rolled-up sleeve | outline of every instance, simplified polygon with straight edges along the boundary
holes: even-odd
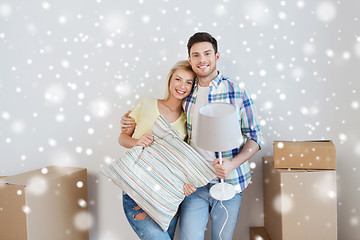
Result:
[[[252,99],[250,93],[248,89],[244,88],[243,94],[241,94],[242,101],[242,105],[240,109],[239,108],[240,112],[241,126],[242,133],[247,140],[252,140],[256,142],[259,146],[261,150],[263,140],[262,135],[259,124],[256,110]]]

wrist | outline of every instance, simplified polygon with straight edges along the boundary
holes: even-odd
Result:
[[[239,155],[235,156],[232,160],[231,158],[232,165],[232,168],[235,169],[239,167],[242,163],[246,161],[245,159],[244,161],[241,157],[241,155]]]
[[[139,142],[139,139],[133,138],[132,145],[134,146],[132,147],[137,146],[138,146]]]

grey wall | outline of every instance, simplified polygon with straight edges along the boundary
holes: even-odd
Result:
[[[253,93],[265,139],[264,147],[251,161],[255,163],[253,182],[245,192],[235,239],[248,239],[248,226],[261,226],[263,222],[261,155],[272,155],[272,143],[274,139],[288,140],[333,139],[337,149],[338,203],[338,222],[339,240],[358,239],[360,232],[359,222],[360,202],[360,133],[358,125],[360,121],[359,72],[360,45],[359,2],[354,0],[340,1],[311,1],[307,0],[289,1],[237,1],[233,0],[213,1],[151,1],[147,0],[125,1],[104,0],[50,1],[0,0],[0,175],[10,175],[54,164],[85,167],[89,170],[89,203],[91,223],[91,239],[111,240],[116,239],[136,239],[126,220],[122,210],[120,190],[97,173],[106,158],[118,158],[124,151],[117,143],[120,116],[130,108],[140,96],[162,97],[165,90],[165,80],[169,69],[176,61],[187,58],[186,41],[195,31],[208,31],[219,40],[221,58],[217,66],[225,75],[244,83]]]

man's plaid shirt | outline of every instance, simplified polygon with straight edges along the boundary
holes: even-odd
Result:
[[[239,114],[239,128],[241,125],[241,130],[245,140],[242,145],[237,148],[228,151],[222,152],[223,159],[232,159],[240,152],[247,140],[253,140],[258,144],[261,149],[262,136],[257,119],[253,101],[248,90],[242,86],[237,82],[230,80],[219,73],[217,77],[210,83],[210,91],[208,97],[208,103],[221,102],[229,103],[235,105]],[[246,161],[231,173],[225,181],[234,185],[238,193],[241,192],[246,188],[250,181],[252,173],[250,167],[250,163]],[[194,108],[198,90],[198,83],[196,78],[194,89],[185,100],[183,106],[187,119],[188,142],[190,142],[192,131],[192,123]],[[218,153],[216,153],[216,158],[218,158]]]

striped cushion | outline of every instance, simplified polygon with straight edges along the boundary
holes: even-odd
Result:
[[[127,151],[126,154],[119,159],[105,165],[101,170],[103,174],[111,179],[114,183],[122,188],[152,219],[157,222],[162,229],[166,231],[180,204],[184,198],[183,185],[186,183],[190,183],[197,187],[203,186],[215,178],[214,168],[200,155],[189,145],[179,138],[178,134],[162,116],[160,115],[153,125],[151,133],[154,137],[153,143],[144,149],[140,146],[136,146]]]

